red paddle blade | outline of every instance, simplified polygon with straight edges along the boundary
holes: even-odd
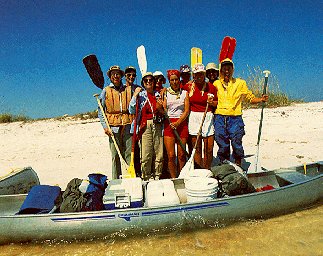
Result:
[[[232,60],[234,52],[235,52],[236,44],[236,39],[232,37],[227,36],[223,39],[222,44],[222,46],[220,52],[219,59],[219,63],[221,63],[224,59],[228,58]]]
[[[223,39],[221,48],[219,56],[219,63],[220,63],[226,58],[228,53],[231,40],[231,39],[229,36],[225,36],[227,37],[223,37],[225,38]]]
[[[233,56],[236,46],[236,39],[231,37],[230,39],[230,43],[227,55],[227,59],[228,58],[232,60]]]
[[[104,85],[104,78],[100,65],[99,65],[97,57],[93,54],[92,54],[83,58],[83,63],[92,81],[98,88],[103,89]]]

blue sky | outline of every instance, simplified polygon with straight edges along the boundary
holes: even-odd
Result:
[[[236,75],[240,75],[247,70],[247,66],[268,69],[278,78],[282,90],[292,96],[311,101],[323,100],[322,79],[322,17],[323,3],[319,1],[215,1],[168,1],[80,1],[30,1],[0,0],[0,113],[9,112],[15,114],[22,114],[32,117],[49,117],[86,112],[96,109],[96,102],[92,95],[100,91],[92,84],[81,61],[84,56],[93,53],[97,55],[104,75],[111,65],[118,64],[123,68],[129,65],[138,66],[136,56],[136,48],[142,44],[146,50],[149,71],[161,70],[164,74],[167,69],[176,68],[185,63],[190,63],[190,47],[200,47],[203,51],[203,63],[217,61],[223,36],[229,35],[237,39],[237,45],[234,57]],[[108,80],[105,75],[106,85]]]

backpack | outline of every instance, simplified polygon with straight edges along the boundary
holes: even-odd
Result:
[[[89,180],[89,185],[88,185],[85,193],[81,192],[80,187],[83,181],[82,179],[75,178],[71,180],[68,184],[66,189],[62,196],[63,200],[62,204],[60,206],[60,212],[70,212],[93,211],[104,210],[103,200],[103,196],[108,183],[106,183],[107,177],[101,174],[91,174],[88,176]]]
[[[218,197],[224,197],[225,195],[232,196],[250,193],[256,192],[256,191],[253,185],[249,182],[247,178],[237,170],[236,171],[235,167],[229,164],[223,164],[223,165],[213,168],[212,171],[216,179],[218,180],[219,184]]]

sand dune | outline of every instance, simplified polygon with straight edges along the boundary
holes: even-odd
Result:
[[[57,184],[64,188],[69,180],[75,177],[84,178],[90,173],[95,172],[105,173],[110,178],[110,154],[107,136],[103,132],[101,125],[97,119],[93,120],[79,121],[66,120],[64,121],[50,120],[21,123],[0,124],[0,176],[7,174],[11,170],[19,167],[30,166],[38,173],[41,183],[53,185]],[[323,160],[323,101],[270,109],[265,109],[259,157],[261,164],[267,168],[277,168]],[[245,155],[252,155],[256,153],[256,146],[260,114],[260,109],[244,110],[244,119],[246,127],[246,134],[244,139]],[[214,156],[218,147],[214,146]]]

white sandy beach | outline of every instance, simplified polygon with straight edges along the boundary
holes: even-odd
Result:
[[[62,121],[50,120],[29,122],[25,123],[20,122],[4,124],[0,124],[0,177],[8,173],[15,168],[30,166],[36,171],[42,184],[59,185],[64,189],[67,183],[74,177],[85,178],[89,173],[98,172],[103,173],[110,177],[110,154],[108,142],[108,138],[104,133],[98,119],[82,121],[66,120]],[[270,109],[265,109],[259,157],[262,166],[269,169],[274,168],[285,167],[317,161],[323,159],[323,101]],[[246,155],[254,155],[257,150],[256,146],[261,109],[244,110],[243,115],[246,127],[246,134],[243,141]],[[215,156],[217,151],[216,144],[213,151]]]

